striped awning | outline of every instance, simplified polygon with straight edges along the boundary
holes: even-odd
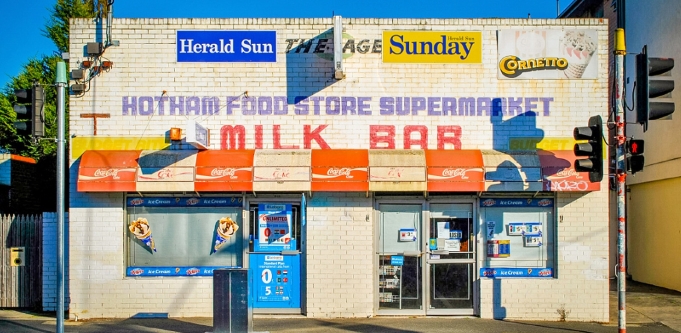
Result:
[[[374,150],[348,149],[341,150],[87,150],[80,159],[76,189],[81,192],[290,192],[309,191],[364,192],[368,191],[383,192],[471,192],[548,191],[569,192],[600,191],[600,183],[589,182],[587,173],[576,172],[574,168],[575,154],[571,151],[550,151],[506,152],[490,150]]]

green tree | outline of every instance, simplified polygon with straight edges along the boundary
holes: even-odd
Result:
[[[44,157],[54,158],[56,154],[56,144],[55,140],[57,132],[56,109],[56,89],[54,85],[56,77],[56,65],[61,59],[62,52],[67,52],[69,47],[69,18],[93,18],[97,16],[97,10],[105,7],[101,4],[92,0],[57,0],[52,10],[52,14],[43,30],[43,34],[52,40],[57,48],[53,54],[34,59],[29,59],[21,73],[10,81],[0,95],[0,148],[15,154],[34,158],[38,160]],[[15,101],[14,89],[30,89],[35,82],[43,85],[45,93],[45,100],[43,109],[45,120],[45,138],[40,140],[36,141],[29,135],[18,134],[13,125],[17,115],[13,110],[13,105]],[[66,113],[68,119],[68,107]]]
[[[55,44],[59,52],[68,52],[69,40],[69,18],[83,18],[96,17],[98,9],[104,8],[103,4],[92,0],[57,0],[52,12],[52,15],[44,31],[44,35],[52,40]]]

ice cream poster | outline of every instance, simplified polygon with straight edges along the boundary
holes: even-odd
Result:
[[[498,79],[596,79],[598,74],[598,35],[596,30],[584,30],[567,29],[563,30],[498,30]]]
[[[217,252],[222,246],[226,244],[239,228],[236,222],[229,217],[222,217],[219,221],[216,227],[215,234],[215,243],[213,248],[213,252]]]
[[[256,250],[287,250],[296,248],[291,239],[292,207],[290,204],[260,204],[258,216],[258,239],[256,243]]]
[[[154,241],[152,237],[151,229],[149,224],[146,218],[138,218],[137,220],[130,222],[129,229],[132,234],[152,251],[156,253],[156,249]]]

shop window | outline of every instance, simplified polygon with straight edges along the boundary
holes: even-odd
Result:
[[[480,210],[482,238],[484,242],[484,263],[480,273],[482,277],[498,278],[515,277],[554,277],[555,235],[554,198],[491,198],[487,199],[482,198]]]
[[[214,269],[225,268],[242,267],[244,248],[242,216],[242,198],[222,197],[203,197],[199,198],[177,197],[144,197],[127,199],[126,237],[127,243],[127,276],[212,276]]]

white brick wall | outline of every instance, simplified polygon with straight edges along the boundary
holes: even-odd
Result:
[[[110,113],[110,118],[97,120],[97,138],[135,138],[164,137],[171,127],[184,127],[187,119],[194,118],[211,129],[211,149],[220,149],[220,129],[225,125],[243,125],[246,130],[246,149],[255,149],[254,126],[263,125],[263,149],[274,149],[272,125],[281,125],[281,144],[303,146],[303,126],[328,125],[322,135],[332,149],[370,148],[370,125],[394,125],[396,149],[403,149],[403,128],[409,124],[428,127],[428,149],[437,149],[437,125],[460,125],[462,149],[508,149],[505,140],[492,141],[495,136],[507,137],[509,133],[496,130],[489,115],[473,116],[380,116],[380,97],[552,97],[550,116],[543,116],[540,102],[537,117],[515,118],[530,130],[539,128],[547,138],[570,138],[574,126],[584,126],[591,115],[600,114],[607,119],[607,24],[598,20],[452,19],[343,19],[345,33],[357,41],[381,39],[383,30],[482,30],[483,64],[383,64],[380,53],[355,53],[344,61],[346,80],[331,80],[332,63],[311,53],[285,53],[288,39],[310,39],[328,31],[333,25],[330,19],[113,19],[111,39],[119,41],[121,46],[108,48],[103,55],[115,65],[90,81],[89,91],[81,97],[70,96],[70,132],[81,140],[93,139],[93,120],[78,117],[83,113]],[[78,193],[71,187],[71,254],[70,259],[71,313],[84,317],[127,317],[139,312],[166,312],[173,316],[212,316],[212,287],[211,278],[125,278],[123,195]],[[558,195],[558,239],[556,279],[480,280],[481,317],[494,317],[495,299],[507,318],[557,319],[560,306],[569,311],[568,320],[607,321],[607,182],[600,193]],[[311,317],[362,317],[374,314],[373,274],[374,270],[373,225],[371,199],[361,194],[314,193],[308,208],[307,311]],[[497,80],[497,29],[563,29],[567,26],[599,31],[599,78],[594,80]],[[176,63],[176,30],[225,30],[277,30],[277,63]],[[239,96],[246,91],[254,98],[309,96],[370,97],[371,115],[296,115],[291,104],[286,115],[246,116],[238,108],[233,115],[226,114],[225,101],[228,96]],[[215,96],[221,99],[221,111],[215,115],[169,115],[168,106],[162,116],[155,101],[153,116],[123,115],[122,98],[141,97]],[[74,19],[70,27],[71,69],[86,59],[83,46],[101,36],[92,20]],[[352,236],[353,240],[333,238],[331,232]],[[75,168],[71,168],[71,185],[75,183]],[[522,133],[524,126],[511,129]],[[312,141],[312,149],[320,148]]]
[[[42,247],[43,254],[42,261],[42,311],[56,311],[58,299],[57,290],[58,279],[57,232],[57,213],[43,213],[42,234],[43,232]],[[64,250],[65,266],[65,278],[64,282],[65,296],[64,304],[65,310],[69,310],[69,272],[68,268],[69,248],[68,238],[69,234],[68,213],[66,213],[64,218],[65,246]]]
[[[98,119],[98,136],[163,136],[172,127],[184,127],[187,118],[195,118],[211,129],[212,148],[220,149],[220,128],[224,125],[244,125],[247,133],[246,148],[255,148],[254,125],[264,125],[263,148],[273,149],[272,125],[281,124],[281,144],[303,146],[303,125],[317,126],[327,124],[323,136],[333,149],[369,147],[369,125],[394,125],[396,129],[396,146],[403,149],[402,132],[405,125],[423,125],[429,128],[428,146],[431,150],[437,147],[436,125],[462,125],[462,148],[477,149],[503,148],[491,142],[493,126],[488,115],[478,116],[388,116],[379,115],[379,97],[437,96],[466,97],[552,97],[550,116],[542,116],[543,106],[539,102],[536,126],[544,130],[547,137],[570,137],[573,126],[582,126],[590,116],[597,112],[605,114],[607,105],[607,26],[594,20],[458,20],[379,20],[380,25],[369,19],[346,19],[344,25],[345,32],[357,41],[381,39],[381,30],[482,30],[483,64],[394,64],[382,62],[380,53],[354,54],[345,60],[346,79],[338,81],[331,79],[332,63],[311,53],[284,53],[290,39],[311,39],[333,27],[329,19],[304,19],[292,26],[283,22],[296,22],[290,19],[266,20],[262,27],[241,24],[238,20],[182,19],[159,20],[143,19],[114,19],[111,38],[120,41],[120,47],[109,47],[103,55],[114,63],[113,69],[90,80],[90,91],[70,107],[74,115],[82,113],[111,113],[111,119]],[[599,31],[599,80],[497,80],[497,57],[496,38],[498,29],[563,29],[568,23]],[[276,29],[278,51],[276,63],[176,63],[175,30],[256,29]],[[226,96],[238,96],[247,91],[251,98],[286,96],[292,104],[293,97],[309,95],[371,97],[372,116],[357,116],[294,115],[294,106],[289,105],[289,114],[276,116],[240,116],[241,107],[232,115],[226,115]],[[164,115],[160,115],[159,103],[154,102],[154,116],[122,116],[122,99],[143,96],[160,98],[165,90],[164,97],[213,96],[220,98],[222,110],[216,115],[170,116],[166,101]],[[74,20],[71,29],[71,69],[84,59],[83,45],[94,40],[95,26],[88,20]],[[72,134],[87,138],[93,134],[93,120],[73,117],[70,121]],[[319,148],[313,141],[312,148]]]
[[[374,233],[372,213],[372,200],[363,193],[337,194],[315,193],[308,203],[307,216],[307,316],[312,317],[365,317],[373,315],[373,276],[374,256],[373,245]]]

